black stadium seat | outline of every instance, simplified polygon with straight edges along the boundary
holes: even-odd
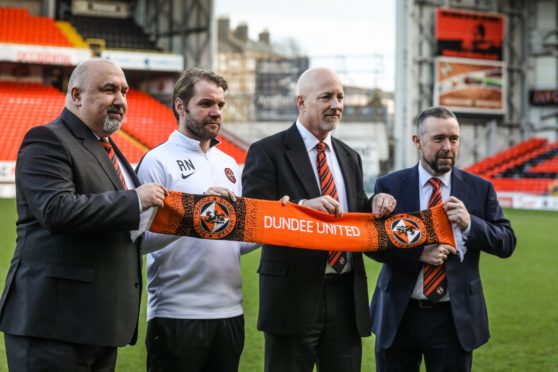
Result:
[[[138,26],[132,18],[111,18],[73,15],[68,19],[81,35],[85,39],[92,38],[105,40],[106,48],[113,49],[128,49],[151,50],[160,51],[150,39],[147,34]]]

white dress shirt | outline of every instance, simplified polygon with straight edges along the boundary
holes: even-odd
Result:
[[[433,190],[432,185],[428,183],[429,179],[433,177],[424,168],[421,161],[418,166],[419,178],[420,200],[420,210],[428,209],[428,204]],[[450,197],[451,189],[451,171],[439,176],[435,177],[441,180],[440,188],[443,203]],[[423,270],[421,269],[411,297],[415,299],[420,299],[424,300],[428,298],[423,294]],[[449,288],[439,302],[445,301],[449,301],[450,297]]]
[[[322,141],[328,146],[325,152],[328,165],[332,173],[338,195],[338,200],[341,204],[343,212],[348,212],[348,205],[345,184],[342,172],[340,167],[334,150],[332,144],[331,136],[329,135]],[[298,130],[304,142],[319,190],[321,191],[321,187],[317,167],[317,153],[316,145],[320,142],[297,118],[296,125]],[[347,251],[347,263],[343,269],[342,273],[352,270],[352,253]],[[333,274],[337,272],[328,264],[325,273],[328,274]]]

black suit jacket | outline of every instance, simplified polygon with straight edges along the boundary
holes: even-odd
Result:
[[[468,351],[472,350],[487,342],[489,337],[488,317],[479,269],[479,260],[481,251],[503,258],[511,256],[515,248],[516,239],[510,223],[504,216],[497,200],[496,194],[491,183],[470,173],[454,168],[451,177],[451,194],[463,202],[471,216],[471,229],[466,243],[467,251],[463,262],[456,256],[450,256],[446,262],[447,281],[450,297],[450,303],[458,338],[463,348]],[[371,304],[372,329],[376,336],[376,350],[389,348],[393,342],[422,266],[419,260],[423,248],[404,250],[390,250],[372,253],[373,258],[383,263]],[[394,213],[412,212],[420,209],[420,198],[418,166],[387,175],[379,179],[376,184],[375,191],[392,194],[398,202]]]
[[[133,190],[125,191],[104,149],[90,129],[66,108],[60,117],[47,125],[33,128],[26,134],[19,151],[16,167],[17,229],[17,243],[0,303],[0,329],[9,334],[38,337],[76,343],[107,346],[119,346],[135,342],[141,291],[141,264],[138,244],[131,241],[129,231],[138,228],[140,209],[137,193]],[[134,172],[116,146],[112,143],[117,154],[138,186],[139,184]]]
[[[258,329],[268,332],[283,334],[301,334],[310,330],[315,321],[322,289],[325,269],[327,262],[327,251],[316,251],[264,245],[262,249],[261,262],[258,270],[260,277],[260,295]],[[247,157],[242,179],[244,196],[258,199],[277,200],[284,195],[289,195],[292,200],[309,199],[322,196],[303,141],[295,124],[287,130],[261,140],[251,145]],[[358,212],[370,211],[370,204],[363,189],[362,168],[360,156],[348,146],[339,140],[332,138],[333,147],[345,181],[349,211]],[[370,324],[368,308],[368,292],[362,254],[357,253],[353,255],[354,279],[355,317],[358,333],[362,336],[370,335]]]

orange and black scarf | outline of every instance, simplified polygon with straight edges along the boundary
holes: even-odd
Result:
[[[410,213],[392,215],[386,218],[376,218],[370,213],[345,213],[340,218],[291,203],[285,206],[278,201],[261,200],[238,197],[235,203],[225,197],[206,195],[196,195],[177,192],[171,192],[165,200],[165,206],[158,210],[150,227],[150,231],[159,233],[199,238],[241,241],[318,250],[340,250],[356,252],[367,252],[395,248],[410,248],[433,243],[455,245],[452,227],[442,205],[426,210]]]

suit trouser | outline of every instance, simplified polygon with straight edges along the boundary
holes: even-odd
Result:
[[[4,334],[5,344],[9,371],[14,372],[106,372],[110,372],[114,371],[116,362],[117,350],[115,347],[109,347],[79,344],[41,338]]]
[[[201,372],[237,372],[240,358],[244,344],[244,315],[231,318],[217,319],[182,319],[154,318],[148,321],[146,340],[147,356],[147,372],[167,372],[178,371]]]
[[[361,338],[356,329],[354,305],[353,274],[349,273],[324,279],[324,286],[316,320],[311,330],[303,335],[285,335],[265,332],[265,372],[312,372],[315,364],[319,372],[359,372],[361,368],[362,345]]]
[[[463,349],[458,339],[453,320],[452,310],[449,302],[441,302],[433,305],[428,301],[411,300],[404,315],[393,343],[389,349],[382,349],[376,352],[376,366],[378,372],[419,372],[421,361],[424,355],[426,370],[430,372],[470,372],[472,363],[472,352]]]

